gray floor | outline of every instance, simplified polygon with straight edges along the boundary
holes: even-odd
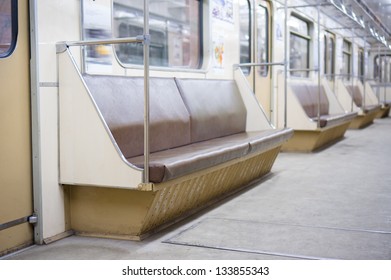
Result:
[[[73,236],[48,245],[32,247],[7,257],[9,259],[204,259],[384,259],[391,260],[391,118],[376,120],[373,125],[361,130],[349,130],[345,135],[345,139],[326,149],[313,154],[287,153],[280,153],[270,175],[261,182],[234,196],[142,242],[123,241]]]

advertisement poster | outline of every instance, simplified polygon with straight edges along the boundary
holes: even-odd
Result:
[[[213,43],[213,55],[212,53],[213,61],[213,68],[216,70],[220,69],[222,70],[223,69],[224,57],[224,37],[222,36],[214,36]]]
[[[223,21],[228,22],[233,24],[234,23],[233,14],[233,0],[213,0],[212,3],[212,17]]]

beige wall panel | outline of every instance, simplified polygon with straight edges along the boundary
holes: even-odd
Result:
[[[47,239],[62,233],[67,230],[64,206],[66,199],[66,195],[63,190],[58,181],[58,87],[56,86],[58,82],[57,66],[56,43],[60,41],[74,41],[80,39],[80,29],[79,25],[80,19],[80,0],[41,0],[37,2],[38,22],[39,62],[39,81],[40,85],[39,94],[40,138],[41,161],[42,205],[43,239]]]
[[[17,250],[33,244],[33,229],[31,225],[26,223],[17,226],[0,231],[0,256],[13,252]]]

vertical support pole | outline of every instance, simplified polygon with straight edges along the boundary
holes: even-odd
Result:
[[[356,35],[354,30],[353,36],[352,49],[352,71],[354,77],[354,51],[353,47],[354,45],[355,35]],[[366,94],[365,85],[363,82],[363,96],[362,109],[364,112],[364,108],[366,107]],[[356,74],[357,83],[357,85],[360,80],[358,68],[361,66],[359,65],[358,64],[358,56],[357,59],[357,76]],[[359,49],[358,48],[357,53],[359,53]]]
[[[321,100],[321,65],[320,67],[321,60],[320,58],[321,54],[320,35],[320,5],[319,0],[317,2],[318,24],[317,33],[318,31],[318,36],[317,41],[318,39],[318,73],[318,97],[317,116],[317,127],[320,128],[320,120]]]
[[[250,6],[251,4],[250,11],[250,18],[252,23],[251,26],[250,34],[257,35],[257,14],[256,16],[257,10],[257,5],[256,0],[252,0]],[[256,49],[257,45],[257,36],[250,36],[252,37],[251,48],[250,59],[250,63],[258,63],[257,58],[257,53]],[[252,81],[253,93],[256,94],[256,77],[257,67],[259,66],[254,66],[249,68],[250,70],[250,74],[252,71]]]
[[[144,52],[144,170],[143,183],[149,183],[149,158],[150,154],[149,129],[149,120],[150,116],[149,107],[149,47],[150,43],[149,32],[149,0],[144,0],[144,40],[143,44]]]
[[[288,27],[288,5],[287,0],[285,0],[285,5],[284,9],[285,13],[285,21],[284,23],[285,27],[284,34],[285,32],[284,39],[284,89],[284,128],[287,128],[287,93],[288,73],[289,60],[288,51],[288,34],[289,36]]]
[[[81,40],[85,40],[86,38],[84,30],[84,20],[85,22],[84,15],[84,0],[80,1],[80,28]],[[85,74],[86,72],[86,59],[85,61],[86,53],[86,48],[85,46],[81,46],[81,61],[80,70],[82,74]]]
[[[34,214],[38,217],[38,221],[34,227],[34,242],[37,244],[44,244],[43,235],[43,222],[42,187],[41,148],[40,144],[41,138],[40,129],[40,111],[39,107],[40,101],[39,74],[38,63],[39,59],[38,42],[38,31],[37,0],[29,0],[30,22],[30,46],[31,50],[30,69],[31,107],[32,147],[32,168],[33,190],[33,202]]]
[[[334,39],[333,54],[332,60],[334,61],[333,64],[333,72],[332,76],[333,84],[333,91],[334,95],[338,95],[337,90],[337,85],[336,87],[337,81],[337,76],[336,69],[335,64],[336,66],[336,60],[337,40],[337,35],[334,35]]]
[[[378,56],[377,54],[378,60],[378,66],[377,70],[378,78],[376,92],[376,94],[380,102],[381,93],[380,92],[380,60],[381,62],[380,53],[380,48],[378,45],[378,52],[377,50]]]
[[[364,99],[365,101],[366,93],[366,75],[365,66],[367,65],[366,60],[366,51],[367,49],[366,42],[365,40],[364,45],[363,56],[361,64],[362,62],[364,66],[362,69],[362,80],[364,92]],[[361,65],[358,65],[358,67],[361,67]]]
[[[385,73],[387,73],[385,68],[386,64],[386,60],[387,56],[386,57],[386,52],[384,52],[384,56],[382,60],[381,59],[382,63],[384,60],[384,69],[382,66],[381,69],[382,69],[381,74],[381,79],[380,81],[383,86],[383,91],[384,101],[386,101],[387,82]]]
[[[352,95],[351,108],[351,112],[353,112],[354,96],[355,92],[354,91],[354,54],[354,36],[352,36],[353,38],[351,44],[351,71],[350,76],[352,87]],[[354,34],[354,30],[353,28],[351,29],[352,35]],[[362,108],[363,110],[363,105]]]

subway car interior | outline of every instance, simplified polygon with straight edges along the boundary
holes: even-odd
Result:
[[[391,100],[391,0],[66,0],[0,0],[0,260],[149,259],[342,260],[391,260],[391,120],[389,116]]]

